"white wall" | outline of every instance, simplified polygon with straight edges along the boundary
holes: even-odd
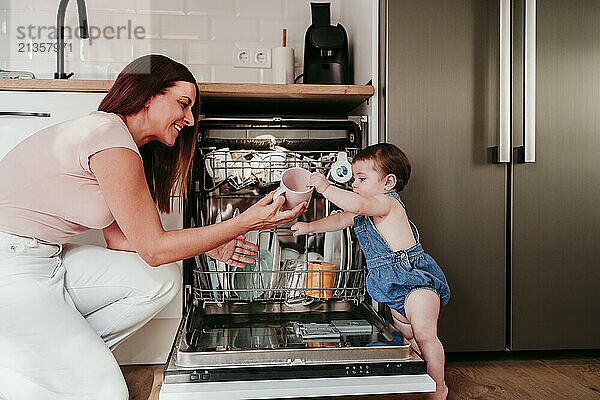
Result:
[[[131,30],[121,29],[121,37],[109,39],[102,37],[89,41],[75,38],[66,41],[72,45],[65,52],[67,72],[75,71],[77,79],[114,79],[120,70],[133,58],[152,52],[165,54],[188,65],[198,81],[231,82],[271,82],[272,76],[271,69],[232,68],[233,49],[237,46],[262,46],[270,48],[280,46],[282,29],[287,27],[288,45],[296,50],[296,76],[302,72],[304,35],[311,22],[310,0],[86,0],[89,24],[101,30],[111,26],[115,32],[109,32],[109,36],[115,36],[119,26],[126,27],[131,20]],[[0,0],[0,69],[33,71],[38,78],[51,78],[56,68],[56,56],[54,51],[39,52],[28,51],[27,45],[56,42],[51,33],[56,23],[56,11],[59,0]],[[332,0],[332,23],[342,23],[348,32],[355,53],[370,45],[371,11],[372,0]],[[360,67],[356,68],[357,83],[366,83],[370,78],[370,62],[362,58],[370,56],[370,51],[360,57]],[[74,31],[78,24],[75,0],[71,0],[67,10],[66,22]],[[132,30],[139,26],[144,28],[144,39],[136,39]],[[29,26],[33,27],[30,35]]]

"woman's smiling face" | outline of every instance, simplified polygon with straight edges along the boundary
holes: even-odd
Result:
[[[152,133],[150,140],[157,140],[170,147],[173,146],[180,131],[186,126],[191,126],[195,123],[191,108],[196,100],[196,88],[193,83],[184,81],[178,81],[172,86],[166,89],[165,93],[154,95],[147,104],[147,114]]]

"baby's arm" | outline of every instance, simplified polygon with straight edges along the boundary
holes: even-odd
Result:
[[[382,194],[370,197],[366,197],[350,191],[344,190],[335,186],[331,185],[324,175],[314,172],[311,176],[310,184],[327,199],[346,211],[356,215],[379,216],[387,216],[390,212],[395,200],[389,196]]]
[[[298,222],[291,227],[294,236],[304,235],[308,233],[325,232],[332,232],[340,230],[353,224],[355,214],[344,212],[339,212],[309,223],[303,222]]]

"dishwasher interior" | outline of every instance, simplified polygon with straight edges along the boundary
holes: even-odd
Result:
[[[388,329],[388,324],[375,310],[365,288],[366,267],[357,241],[351,228],[336,232],[311,234],[293,237],[290,222],[271,230],[253,231],[246,234],[246,238],[260,247],[256,262],[241,268],[228,265],[202,254],[184,261],[185,307],[184,315],[165,369],[164,384],[361,376],[426,374],[426,363],[405,344],[400,344]],[[192,181],[184,209],[184,227],[204,226],[233,218],[279,185],[282,172],[289,167],[299,167],[329,175],[331,168],[342,152],[351,159],[364,141],[367,128],[366,118],[349,118],[320,120],[268,118],[256,119],[207,118],[202,121],[192,175]],[[337,207],[315,192],[307,210],[298,220],[312,221],[339,211]],[[337,184],[348,189],[351,183]]]

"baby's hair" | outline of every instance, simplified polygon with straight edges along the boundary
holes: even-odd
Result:
[[[387,143],[382,143],[369,146],[359,150],[353,159],[353,163],[357,161],[361,161],[372,160],[376,171],[385,176],[389,174],[395,174],[397,182],[393,190],[397,192],[401,192],[408,182],[411,170],[411,165],[405,153],[395,145]]]

